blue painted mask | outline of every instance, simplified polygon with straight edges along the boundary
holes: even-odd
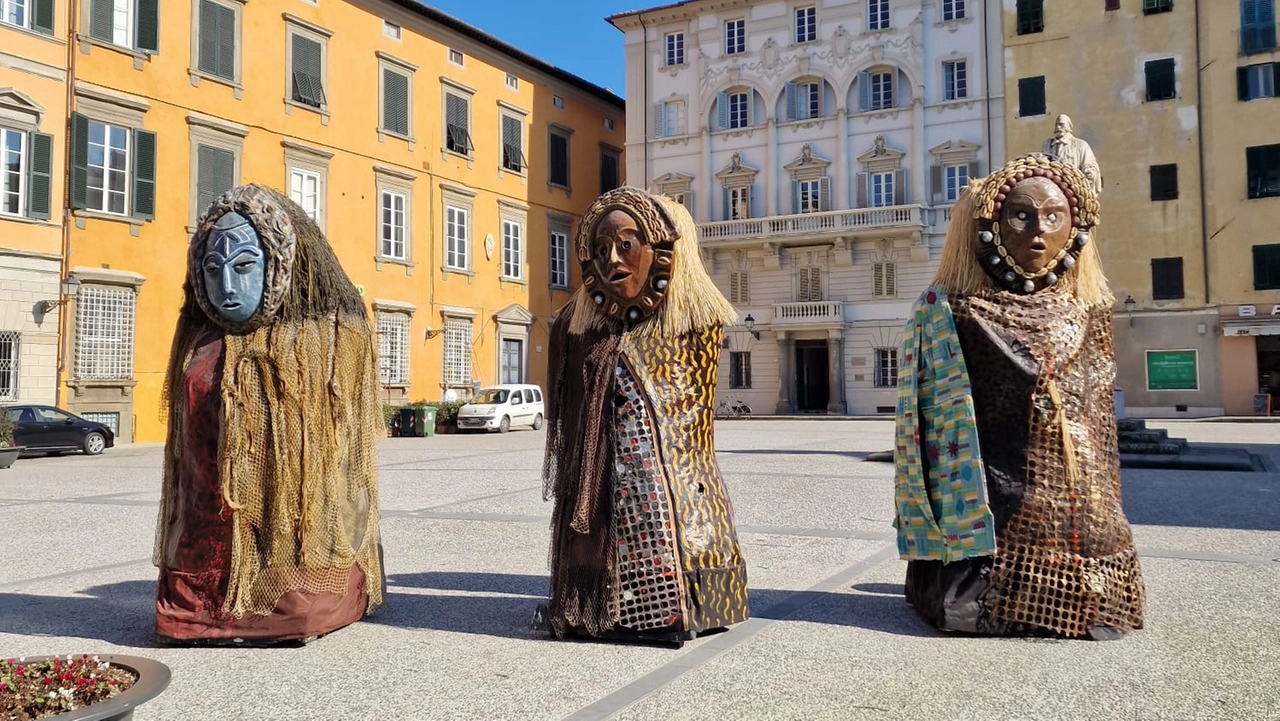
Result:
[[[266,263],[265,252],[254,228],[245,217],[233,212],[229,212],[220,217],[210,232],[201,264],[206,295],[212,309],[224,319],[236,323],[243,323],[252,317],[261,305],[264,289]]]

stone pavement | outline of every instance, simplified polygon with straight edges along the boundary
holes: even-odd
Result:
[[[174,669],[171,687],[136,713],[137,721],[200,719],[1050,719],[1280,719],[1280,444],[1280,425],[1152,422],[1194,442],[1242,444],[1269,457],[1271,473],[1231,473],[1125,470],[1126,504],[1139,546],[1149,595],[1147,628],[1117,642],[945,638],[917,619],[901,597],[904,563],[897,559],[892,534],[892,465],[862,461],[866,453],[892,447],[892,423],[887,421],[722,421],[717,439],[749,568],[753,619],[730,630],[675,648],[549,641],[531,637],[528,626],[535,603],[545,593],[549,511],[539,481],[543,433],[519,429],[506,435],[389,439],[382,444],[380,471],[389,604],[384,613],[299,649],[162,649],[151,646],[155,570],[150,561],[160,474],[159,447],[120,447],[98,457],[29,458],[0,473],[0,656],[120,652],[154,657]]]

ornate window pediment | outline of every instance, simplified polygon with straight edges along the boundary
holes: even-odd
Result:
[[[686,174],[676,172],[672,172],[655,178],[653,182],[653,188],[655,192],[673,197],[679,194],[687,192],[691,190],[694,177]]]
[[[929,153],[934,157],[936,165],[955,165],[966,164],[977,159],[977,155],[982,146],[962,140],[957,141],[948,141],[930,149]]]
[[[759,170],[743,163],[739,153],[735,152],[732,157],[730,164],[714,175],[720,181],[723,187],[731,189],[738,188],[747,188],[751,186]]]
[[[11,120],[16,124],[32,129],[37,128],[46,109],[28,95],[12,87],[0,88],[0,118]]]
[[[878,135],[869,151],[858,157],[857,161],[865,166],[865,171],[871,173],[895,171],[900,168],[905,152],[887,146],[883,135]]]
[[[784,167],[792,179],[800,181],[814,180],[826,176],[830,161],[813,154],[812,147],[809,143],[805,143],[799,157]]]

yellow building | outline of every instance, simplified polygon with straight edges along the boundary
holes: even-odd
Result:
[[[66,139],[67,75],[66,10],[50,0],[37,0],[21,3],[0,2],[0,402],[52,403],[56,402],[59,328],[63,318],[60,287],[64,239],[61,216]]]
[[[1071,3],[1018,0],[1005,3],[1004,20],[1007,140],[1010,156],[1041,150],[1060,113],[1072,117],[1075,135],[1091,144],[1103,175],[1102,223],[1097,234],[1104,267],[1117,298],[1115,336],[1121,386],[1130,416],[1163,417],[1248,413],[1258,377],[1252,339],[1237,340],[1219,315],[1239,303],[1255,303],[1261,315],[1280,299],[1274,290],[1254,290],[1255,272],[1267,276],[1272,288],[1280,286],[1280,251],[1261,259],[1270,266],[1254,268],[1254,244],[1280,243],[1280,199],[1248,199],[1246,184],[1261,176],[1280,195],[1280,153],[1272,151],[1271,170],[1246,171],[1246,148],[1280,143],[1280,106],[1270,99],[1249,103],[1237,101],[1237,67],[1275,59],[1274,17],[1270,17],[1270,49],[1255,56],[1241,57],[1242,19],[1264,3],[1236,0],[1207,13],[1205,3],[1141,0]],[[1274,83],[1257,86],[1259,95],[1275,96]],[[1264,80],[1273,81],[1271,64]]]
[[[476,383],[543,381],[549,321],[577,275],[568,255],[571,231],[582,211],[603,189],[618,184],[624,135],[622,99],[414,0],[247,2],[239,0],[185,0],[160,7],[157,0],[74,0],[68,21],[75,30],[68,201],[72,209],[67,274],[78,281],[67,342],[66,408],[115,424],[124,442],[162,440],[161,388],[185,272],[186,246],[198,215],[213,197],[235,184],[256,182],[288,191],[324,228],[344,267],[373,310],[382,346],[383,379],[389,403],[467,395]]]

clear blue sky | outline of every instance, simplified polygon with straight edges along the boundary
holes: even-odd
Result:
[[[615,13],[667,4],[670,0],[514,0],[428,0],[425,3],[480,29],[542,60],[611,90],[620,96],[625,94],[625,75],[623,55],[623,34],[604,20]]]

